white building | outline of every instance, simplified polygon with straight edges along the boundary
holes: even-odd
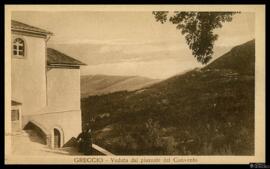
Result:
[[[85,64],[58,51],[47,47],[47,42],[52,34],[51,32],[13,20],[11,25],[12,41],[11,78],[11,84],[12,110],[11,114],[12,128],[13,132],[26,128],[30,128],[36,131],[44,138],[44,142],[52,148],[65,146],[68,141],[73,137],[76,137],[81,131],[80,87],[80,66]]]

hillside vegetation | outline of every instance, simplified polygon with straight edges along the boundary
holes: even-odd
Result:
[[[143,89],[130,92],[117,92],[110,94],[99,96],[92,96],[82,100],[82,112],[83,124],[89,121],[94,131],[94,141],[114,153],[122,155],[229,155],[250,155],[254,154],[254,74],[255,52],[255,39],[244,44],[237,46],[202,69],[195,69],[184,74],[176,76]]]

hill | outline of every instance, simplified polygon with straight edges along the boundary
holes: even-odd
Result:
[[[90,122],[94,131],[94,142],[97,142],[115,154],[128,155],[235,155],[254,155],[254,87],[255,39],[244,44],[234,47],[230,51],[203,68],[190,71],[182,75],[178,75],[144,89],[130,92],[117,92],[101,96],[93,96],[86,99],[82,99],[82,106],[83,124]]]
[[[118,91],[132,91],[158,82],[161,80],[156,79],[152,79],[144,77],[134,76],[119,76],[99,75],[83,75],[85,76],[81,76],[81,97],[83,98],[94,95],[101,95],[111,93]]]

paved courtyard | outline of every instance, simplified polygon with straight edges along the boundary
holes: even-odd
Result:
[[[83,154],[78,152],[76,148],[72,147],[68,147],[55,149],[52,149],[45,145],[42,140],[34,131],[30,130],[22,130],[22,131],[15,133],[12,134],[12,154],[16,155],[43,156],[70,156],[83,155]],[[105,155],[103,154],[109,155],[113,155],[113,154],[95,144],[91,145],[93,146],[92,155]]]
[[[42,141],[42,140],[34,131],[30,130],[23,130],[23,131],[15,133],[12,136],[12,154],[17,155],[25,155],[50,156],[54,156],[61,155],[59,156],[67,155],[65,156],[72,155],[82,155],[81,153],[77,152],[78,151],[74,148],[69,147],[56,149],[51,149],[45,145]]]

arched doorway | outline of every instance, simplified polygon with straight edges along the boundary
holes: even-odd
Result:
[[[64,133],[61,127],[57,126],[54,126],[51,130],[51,138],[50,136],[51,143],[50,141],[51,148],[59,148],[63,147],[64,143]]]
[[[61,146],[61,135],[59,130],[55,128],[54,129],[54,139],[53,137],[54,141],[54,148],[60,148]]]
[[[38,142],[42,144],[48,144],[47,141],[47,134],[45,130],[40,127],[40,125],[37,125],[37,123],[31,121],[26,124],[28,125],[25,125],[24,130],[29,134],[30,140],[35,141],[33,142]]]

